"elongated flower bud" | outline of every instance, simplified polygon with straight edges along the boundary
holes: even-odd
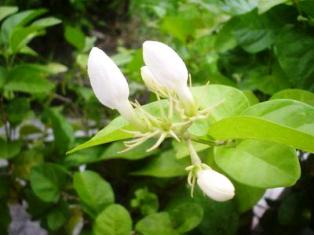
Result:
[[[233,185],[229,179],[225,176],[211,169],[205,169],[203,170],[199,170],[197,173],[197,183],[198,185],[205,194],[212,199],[218,201],[225,201],[229,200],[233,198],[235,194],[235,190]]]
[[[185,64],[181,58],[173,49],[166,45],[160,42],[154,41],[145,41],[143,44],[143,56],[145,64],[153,75],[153,76],[160,85],[165,87],[175,92],[183,103],[186,109],[189,113],[193,113],[195,107],[193,97],[187,85],[188,77],[188,71]]]
[[[118,110],[121,115],[128,121],[133,123],[137,123],[133,107],[131,105],[128,99],[129,95],[129,88],[126,79],[120,70],[114,62],[104,52],[95,46],[91,51],[89,55],[88,62],[88,73],[90,80],[92,88],[98,100],[104,105],[112,109]]]
[[[144,66],[142,67],[141,68],[141,76],[147,88],[153,92],[154,92],[162,96],[166,96],[167,90],[166,92],[166,88],[159,84],[158,82],[148,67],[149,66]]]

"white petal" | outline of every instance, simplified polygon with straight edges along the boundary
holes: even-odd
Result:
[[[148,89],[155,92],[157,87],[159,86],[158,83],[158,82],[148,67],[149,66],[145,66],[141,67],[141,76],[144,82]]]
[[[143,44],[143,56],[145,64],[147,65],[154,76],[159,83],[164,86],[175,91],[178,86],[186,85],[188,78],[188,71],[185,64],[181,58],[173,49],[166,45],[160,42],[154,41],[145,41]]]
[[[217,201],[225,201],[229,200],[233,198],[235,194],[235,190],[233,185],[229,179],[225,176],[211,169],[208,169],[204,170],[200,170],[197,174],[197,182],[202,191],[209,197]]]
[[[104,105],[108,107],[113,109],[117,109],[121,100],[123,102],[128,99],[129,93],[129,88],[126,80],[121,71],[105,52],[94,46],[89,55],[88,62],[88,73],[90,80],[92,88],[98,100]]]

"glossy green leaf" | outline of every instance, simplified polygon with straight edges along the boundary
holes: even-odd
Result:
[[[250,107],[240,116],[236,116],[224,119],[213,124],[209,129],[208,134],[212,137],[218,140],[237,139],[255,139],[272,141],[278,143],[289,145],[305,151],[314,152],[314,108],[311,106],[297,101],[289,100],[271,100],[273,101],[264,102]]]
[[[50,163],[43,163],[43,164],[36,166],[32,169],[30,179],[31,187],[34,192],[42,201],[47,202],[57,202],[60,196],[60,193],[67,180],[67,173],[64,168],[56,164]]]
[[[134,175],[154,176],[155,177],[172,177],[181,176],[186,174],[185,168],[190,164],[189,159],[186,158],[182,159],[176,159],[174,150],[170,150],[165,152],[164,152],[160,155],[153,158],[145,165],[140,169],[131,173]]]
[[[309,91],[298,89],[285,89],[287,90],[283,90],[276,93],[270,98],[273,99],[291,99],[300,101],[308,104],[314,106],[314,93]]]
[[[1,6],[0,9],[0,21],[7,17],[8,16],[13,14],[18,11],[18,7],[14,6]]]
[[[232,178],[240,183],[254,187],[267,188],[291,186],[300,178],[300,167],[296,152],[293,148],[282,145],[264,141],[250,140],[246,140],[233,147],[217,147],[215,150],[215,161],[218,166]]]
[[[104,209],[110,204],[114,203],[114,194],[112,189],[109,183],[103,179],[100,175],[94,172],[90,171],[85,171],[83,172],[78,172],[74,174],[74,181],[73,185],[75,189],[78,194],[83,205],[87,207],[95,216]]]
[[[127,210],[122,206],[117,204],[114,204],[109,206],[98,215],[96,219],[93,227],[93,231],[95,235],[130,235],[131,233],[132,225],[132,221],[130,216]]]
[[[135,229],[138,232],[143,235],[179,235],[179,234],[173,227],[169,214],[165,212],[160,212],[162,213],[157,213],[147,216],[142,219],[136,224]]]

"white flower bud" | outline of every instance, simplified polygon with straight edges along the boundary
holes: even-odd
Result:
[[[173,49],[166,45],[160,42],[154,41],[145,41],[143,44],[143,58],[146,65],[153,76],[158,83],[159,84],[164,87],[175,92],[179,97],[189,114],[195,112],[195,106],[193,97],[187,85],[188,77],[188,71],[185,64],[181,58]]]
[[[212,199],[218,201],[225,201],[229,200],[233,198],[235,194],[235,189],[233,185],[229,179],[225,176],[211,169],[206,169],[204,170],[199,170],[197,173],[197,183],[198,185],[205,194]]]
[[[135,116],[134,110],[130,103],[128,99],[129,95],[129,88],[126,79],[120,70],[114,62],[107,56],[105,52],[96,47],[93,47],[89,55],[88,62],[88,73],[90,80],[92,88],[98,100],[104,105],[112,109],[117,109],[124,118],[130,122],[134,123],[138,123]]]
[[[144,66],[142,67],[141,68],[141,76],[147,88],[153,92],[160,94],[161,93],[166,93],[166,88],[165,88],[161,85],[158,82],[152,73],[149,69],[148,66]]]

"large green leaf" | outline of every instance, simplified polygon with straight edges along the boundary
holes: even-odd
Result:
[[[189,160],[187,158],[181,159],[176,159],[175,155],[175,151],[171,150],[164,152],[160,155],[157,157],[155,157],[144,166],[140,169],[134,172],[131,173],[134,175],[141,175],[159,177],[170,177],[181,176],[186,174],[185,168],[190,164]]]
[[[241,213],[246,211],[250,209],[257,204],[257,202],[261,199],[265,192],[265,189],[253,187],[250,186],[237,183],[235,184],[234,182],[236,190],[236,195],[235,199],[237,203],[239,213],[240,212]]]
[[[12,14],[13,14],[18,11],[18,7],[14,6],[1,6],[0,9],[0,21],[7,17],[8,16]]]
[[[132,225],[132,221],[130,216],[127,210],[122,206],[117,204],[114,204],[109,206],[99,214],[95,221],[93,228],[93,231],[95,235],[130,235],[131,233]]]
[[[270,98],[273,99],[292,99],[300,101],[308,104],[314,106],[314,93],[309,91],[298,89],[285,89],[287,90],[283,90],[276,93]]]
[[[94,172],[90,171],[86,171],[82,172],[78,172],[74,174],[74,181],[73,185],[79,196],[81,201],[82,201],[83,205],[87,207],[93,215],[96,215],[104,209],[110,204],[114,203],[114,194],[112,189],[109,183],[102,178],[101,176]]]
[[[145,217],[138,222],[135,227],[136,231],[143,235],[179,235],[179,234],[173,227],[169,214],[166,212],[162,212],[160,213],[156,213]]]
[[[250,140],[246,140],[233,147],[217,147],[215,150],[215,161],[217,165],[231,177],[235,180],[243,184],[249,185],[253,187],[268,188],[290,186],[296,182],[300,176],[300,167],[297,156],[296,151],[292,148],[282,145],[264,141]]]
[[[56,164],[50,163],[46,163],[33,167],[30,178],[31,187],[34,192],[42,201],[49,202],[57,202],[60,196],[60,193],[67,180],[67,173],[65,169],[60,166]]]
[[[215,139],[219,140],[238,139],[253,139],[266,140],[288,145],[305,151],[314,152],[314,108],[311,106],[298,101],[279,99],[265,102],[252,106],[243,112],[241,116],[236,116],[224,119],[213,124],[208,130],[208,134]]]
[[[5,90],[12,91],[24,92],[32,94],[41,93],[48,95],[50,91],[54,88],[54,84],[45,78],[48,74],[43,72],[43,71],[36,68],[31,65],[26,64],[24,65],[20,65],[15,67],[9,72],[7,82],[5,85]]]

